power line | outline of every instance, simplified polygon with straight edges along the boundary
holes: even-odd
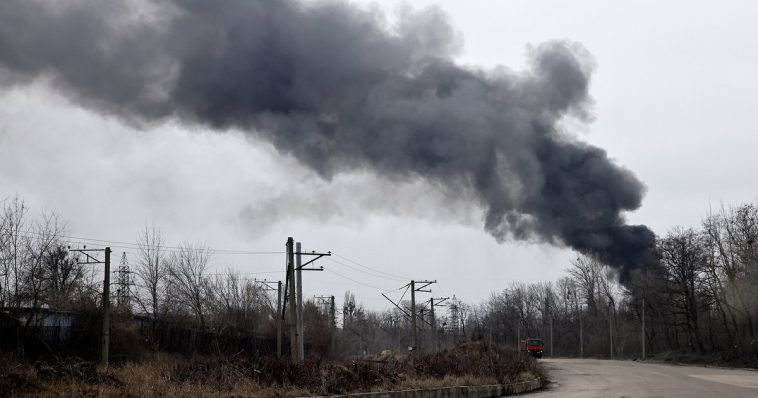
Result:
[[[335,263],[354,270],[374,277],[386,279],[394,281],[402,281],[407,279],[403,279],[392,277],[384,276],[377,273],[375,273],[367,271],[361,269],[339,261],[332,258],[329,258],[329,260]]]
[[[203,273],[202,276],[236,276],[253,275],[266,274],[285,273],[285,271],[268,271],[246,272],[238,272],[233,271],[229,272],[217,272]],[[137,274],[139,272],[132,270],[126,272],[133,274]],[[118,271],[113,271],[110,273],[114,273]]]
[[[398,280],[404,281],[412,278],[410,278],[389,273],[370,267],[362,264],[356,261],[336,253],[331,253],[335,256],[339,257],[356,265],[374,272],[388,276],[394,278]]]
[[[339,273],[331,269],[327,270],[333,273],[342,278],[367,287],[375,289],[381,291],[385,290],[384,289],[371,285],[364,283],[346,276]]]
[[[140,245],[136,243],[92,238],[72,236],[71,235],[57,234],[58,237],[75,240],[79,243],[89,243],[95,245],[106,246],[103,244],[108,244],[108,246],[124,249],[140,249]],[[244,250],[222,249],[209,248],[201,248],[204,250],[216,254],[247,255],[284,254],[284,251],[262,251]],[[188,248],[179,246],[155,245],[168,252],[179,252]],[[20,231],[20,234],[30,238],[30,235],[43,236],[44,234],[33,231]]]

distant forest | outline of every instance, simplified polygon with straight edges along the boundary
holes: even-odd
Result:
[[[556,281],[528,284],[515,282],[478,305],[452,298],[432,316],[428,303],[416,303],[421,350],[432,351],[446,347],[463,338],[486,339],[498,344],[515,347],[518,339],[543,338],[546,355],[627,358],[641,357],[643,335],[648,356],[671,351],[718,356],[728,361],[755,360],[758,348],[758,204],[748,203],[709,213],[698,227],[676,227],[657,239],[655,254],[657,264],[641,267],[620,281],[617,272],[589,254],[580,255],[566,267],[566,275]],[[134,243],[138,257],[132,259],[127,283],[118,274],[119,256],[112,258],[112,355],[134,358],[147,351],[251,351],[263,355],[274,355],[278,319],[276,290],[231,269],[221,274],[213,270],[214,250],[198,244],[167,245],[158,227],[145,227]],[[83,263],[82,254],[71,250],[74,244],[66,237],[67,223],[55,212],[34,215],[20,197],[4,200],[0,217],[0,281],[1,333],[15,335],[14,339],[4,338],[4,349],[30,352],[46,325],[37,317],[27,315],[35,310],[73,315],[71,328],[87,338],[97,339],[98,311],[102,298],[102,273]],[[304,313],[306,356],[378,353],[387,350],[402,352],[410,345],[410,320],[405,310],[394,308],[379,312],[367,310],[347,291],[338,310],[331,308],[328,301],[305,300]],[[97,354],[61,343],[61,348],[47,343],[47,348],[85,357]],[[410,308],[409,296],[405,295],[400,307]]]

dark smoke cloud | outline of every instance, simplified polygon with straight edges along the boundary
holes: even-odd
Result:
[[[282,0],[179,1],[161,2],[3,0],[0,4],[0,80],[6,87],[43,78],[79,104],[139,126],[173,118],[222,130],[236,127],[273,142],[280,152],[292,155],[327,179],[344,170],[367,169],[391,180],[421,179],[475,200],[485,208],[485,229],[497,239],[538,240],[572,247],[580,252],[596,254],[625,272],[645,262],[655,236],[646,226],[626,225],[622,212],[639,208],[645,188],[633,174],[610,160],[605,151],[562,134],[556,123],[566,116],[588,118],[591,101],[588,91],[593,62],[581,45],[567,42],[548,42],[531,49],[529,67],[524,71],[473,69],[453,62],[461,42],[444,14],[435,8],[407,12],[390,25],[379,12],[363,10],[341,2],[304,3]]]

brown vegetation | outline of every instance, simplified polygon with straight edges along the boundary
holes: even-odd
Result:
[[[198,357],[184,358],[179,356],[155,355],[143,361],[114,366],[106,372],[99,372],[92,363],[74,359],[26,362],[10,357],[3,358],[0,379],[0,390],[3,396],[212,396],[298,396],[340,394],[354,392],[440,387],[444,386],[507,383],[534,378],[539,372],[538,363],[530,358],[519,358],[516,352],[495,347],[481,341],[464,344],[437,354],[427,354],[398,358],[391,356],[382,360],[361,359],[345,362],[307,361],[299,365],[269,357]]]

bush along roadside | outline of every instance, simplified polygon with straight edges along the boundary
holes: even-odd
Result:
[[[336,395],[361,392],[435,388],[468,385],[510,384],[534,379],[542,375],[539,365],[533,358],[520,357],[515,351],[494,346],[480,340],[462,343],[451,349],[436,353],[396,356],[389,354],[378,356],[329,361],[311,359],[299,364],[271,357],[223,356],[199,356],[187,357],[163,355],[150,356],[139,362],[128,362],[112,367],[107,372],[97,372],[91,363],[73,358],[26,362],[4,357],[0,377],[0,389],[4,396],[45,396],[74,395],[123,396],[255,396],[268,397]]]

